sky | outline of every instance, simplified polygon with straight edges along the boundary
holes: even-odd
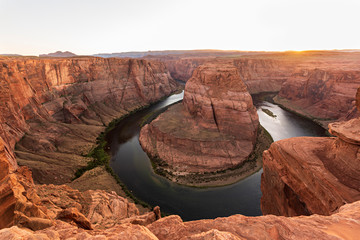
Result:
[[[25,0],[0,0],[0,54],[9,54],[36,55],[58,51],[70,51],[81,55],[100,53],[108,53],[134,51],[210,49],[263,51],[305,50],[316,49],[360,49],[360,0],[221,0],[217,1],[209,0]]]

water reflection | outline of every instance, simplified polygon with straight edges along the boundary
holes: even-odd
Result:
[[[107,138],[110,143],[110,151],[112,155],[111,166],[131,192],[138,198],[154,206],[159,205],[162,212],[170,214],[178,214],[185,220],[191,220],[233,215],[238,213],[250,216],[256,216],[261,215],[260,204],[261,193],[260,188],[260,179],[262,170],[239,182],[228,186],[212,188],[196,188],[181,186],[155,174],[152,170],[151,164],[147,155],[143,152],[138,140],[140,128],[139,126],[143,119],[151,113],[182,99],[183,94],[178,94],[170,97],[160,103],[156,104],[150,108],[134,114],[120,122],[118,126],[108,134]],[[255,101],[261,124],[265,127],[275,140],[298,136],[324,136],[324,130],[317,125],[308,120],[299,117],[282,109],[276,105],[265,101]],[[265,108],[273,112],[276,116],[276,119],[270,116],[260,109]]]

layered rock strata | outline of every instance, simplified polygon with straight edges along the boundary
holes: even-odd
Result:
[[[0,223],[0,228],[7,227],[14,224],[34,229],[43,228],[49,225],[54,218],[54,214],[49,214],[49,209],[42,204],[40,198],[36,192],[33,180],[37,183],[50,183],[57,184],[70,183],[77,169],[86,165],[91,159],[83,156],[94,146],[97,137],[109,122],[115,118],[121,117],[138,108],[145,106],[168,95],[177,89],[177,84],[171,77],[162,63],[142,60],[90,58],[52,59],[25,58],[1,58],[0,63],[0,164],[1,169],[0,180],[1,197],[0,210],[2,217]],[[80,180],[82,190],[91,189],[95,178],[98,187],[104,186],[104,190],[115,191],[121,195],[121,189],[111,175],[100,167],[93,170],[98,176],[92,175],[92,181],[85,182]],[[62,218],[73,216],[80,219],[85,219],[77,210],[71,209],[62,213]],[[25,167],[18,167],[18,163],[29,167],[31,171]],[[15,149],[16,159],[14,152],[15,143],[20,140]]]
[[[272,214],[286,216],[307,215],[316,214],[329,215],[337,211],[342,205],[360,200],[360,128],[360,118],[329,124],[329,132],[338,137],[326,138],[320,138],[304,137],[294,138],[278,141],[272,144],[269,150],[265,151],[263,155],[263,173],[261,183],[261,187],[263,194],[261,201],[261,207],[263,214]]]
[[[42,230],[34,231],[21,228],[16,226],[9,228],[0,230],[0,238],[5,239],[92,239],[119,239],[170,240],[191,239],[195,240],[212,239],[221,239],[240,240],[247,239],[251,240],[260,239],[272,240],[285,239],[316,239],[323,240],[357,239],[360,233],[360,201],[346,205],[340,208],[338,212],[330,216],[323,216],[317,215],[286,218],[271,215],[256,217],[248,217],[240,215],[235,215],[224,218],[219,218],[212,220],[203,220],[183,222],[179,216],[174,215],[166,217],[144,226],[138,224],[130,223],[117,224],[107,229],[103,230],[98,229],[92,230],[86,230],[62,221],[57,220],[52,227]]]
[[[272,197],[274,205],[278,203],[278,199],[287,198],[285,202],[289,207],[271,209],[287,209],[283,212],[297,213],[323,207],[332,216],[322,216],[316,215],[285,218],[271,215],[258,217],[247,217],[240,215],[210,220],[183,222],[179,216],[171,216],[158,220],[160,214],[158,208],[141,216],[134,205],[116,194],[102,191],[88,191],[83,193],[65,186],[43,185],[34,185],[29,168],[17,166],[13,150],[14,144],[26,129],[33,131],[43,124],[51,124],[39,106],[38,112],[33,106],[37,106],[37,91],[28,100],[35,105],[24,109],[20,108],[24,103],[17,102],[26,100],[24,93],[17,95],[26,86],[10,87],[18,81],[12,77],[14,73],[9,73],[7,78],[0,77],[2,94],[1,105],[1,128],[3,132],[0,137],[0,216],[0,228],[9,227],[0,230],[0,239],[125,239],[274,239],[357,239],[360,233],[360,201],[349,204],[357,197],[359,192],[358,165],[358,121],[347,122],[330,125],[330,131],[339,138],[307,138],[283,141],[275,145],[263,156],[269,168],[264,168],[265,180],[270,179],[267,185],[278,183],[285,188],[279,190],[275,188],[266,195]],[[110,119],[111,114],[98,108],[93,109],[96,122],[100,123],[93,135],[89,133],[89,142],[94,140],[97,131],[103,129],[101,119]],[[24,117],[30,107],[42,121],[36,122]],[[77,128],[69,128],[73,138],[80,139],[85,136],[74,132]],[[61,122],[57,125],[69,127],[73,125]],[[20,73],[24,75],[27,71],[25,66]],[[303,199],[313,199],[313,205]],[[358,88],[357,102],[359,103],[360,90]],[[296,163],[293,168],[286,162]],[[347,203],[340,207],[336,205],[342,202]],[[317,199],[312,196],[315,191],[318,195]],[[280,181],[285,179],[287,187]],[[75,126],[85,126],[85,124],[75,124]],[[55,132],[50,125],[45,125]],[[277,158],[267,158],[274,155]],[[22,59],[17,65],[21,66]],[[310,182],[305,178],[309,176]],[[39,133],[38,138],[43,136]]]
[[[86,164],[88,160],[80,155],[87,153],[93,145],[97,136],[111,120],[123,116],[136,109],[156,101],[176,90],[177,85],[171,77],[162,63],[130,59],[75,58],[67,59],[7,58],[0,61],[0,135],[12,150],[16,142],[22,138],[18,144],[16,153],[19,164],[29,166],[34,173],[35,181],[41,183],[55,183],[60,184],[69,182],[76,170]],[[18,164],[14,161],[10,161],[11,169],[16,169]]]
[[[183,102],[171,107],[156,119],[143,127],[140,133],[140,142],[144,150],[154,158],[160,159],[170,166],[174,174],[180,174],[192,172],[212,172],[237,166],[246,160],[253,149],[256,139],[259,122],[256,110],[252,103],[252,99],[240,77],[238,71],[233,65],[223,64],[206,64],[197,68],[192,77],[186,84]]]
[[[341,120],[348,120],[360,116],[356,109],[353,99],[354,94],[360,83],[358,64],[360,58],[360,54],[355,52],[309,51],[302,52],[266,53],[254,53],[240,54],[236,56],[221,57],[220,55],[211,57],[199,57],[201,55],[191,54],[169,57],[159,57],[167,66],[172,76],[175,78],[186,82],[191,77],[193,72],[198,66],[207,62],[233,63],[238,69],[241,77],[251,94],[266,92],[280,92],[276,101],[285,107],[308,117],[316,120],[326,128],[328,123]]]
[[[167,59],[163,59],[173,78],[185,82],[189,80],[197,67],[208,62],[213,63],[218,63],[222,64],[226,63],[235,65],[238,69],[239,73],[249,92],[253,94],[264,92],[276,92],[280,90],[283,82],[285,82],[292,74],[295,68],[295,64],[289,64],[285,61],[265,58],[246,58],[248,57],[236,58],[233,60],[209,58],[184,58],[168,60]]]
[[[294,111],[313,119],[317,120],[326,127],[327,123],[339,120],[346,120],[360,116],[356,109],[354,97],[360,84],[360,72],[352,70],[314,69],[316,70],[304,70],[296,73],[284,83],[275,101]]]

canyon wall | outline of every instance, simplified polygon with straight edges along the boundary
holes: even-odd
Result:
[[[77,169],[85,165],[88,160],[80,155],[87,154],[98,135],[111,120],[118,118],[140,107],[147,105],[168,95],[176,89],[177,85],[171,77],[162,63],[142,60],[126,59],[78,58],[63,59],[10,58],[1,60],[0,67],[0,78],[1,84],[0,105],[0,135],[12,150],[16,142],[22,139],[17,146],[16,153],[19,164],[29,166],[34,173],[35,181],[41,183],[55,183],[59,184],[69,182]],[[15,169],[17,165],[16,161],[11,161],[11,168]]]
[[[141,215],[134,204],[112,192],[99,190],[80,192],[63,185],[35,185],[33,181],[60,183],[70,181],[76,168],[86,165],[89,159],[80,155],[90,150],[100,132],[104,130],[104,126],[114,118],[123,116],[134,109],[156,100],[176,89],[175,84],[169,76],[163,64],[141,60],[85,58],[67,59],[56,59],[6,58],[0,60],[0,121],[0,216],[0,239],[87,239],[91,238],[108,239],[118,238],[123,239],[312,239],[357,239],[360,233],[359,144],[359,119],[329,125],[334,138],[298,138],[278,141],[264,155],[264,173],[262,179],[262,207],[264,212],[291,216],[317,213],[331,216],[318,215],[294,217],[273,216],[249,217],[238,215],[210,220],[183,222],[179,216],[170,216],[160,219],[159,208]],[[217,108],[202,95],[188,94],[189,109],[196,113],[191,102],[196,99],[207,104],[198,117],[205,117],[212,129],[217,130]],[[91,172],[92,184],[96,188],[102,186],[95,172]],[[17,160],[29,166],[33,165],[34,177],[28,167],[17,167]],[[240,101],[233,106],[251,107],[250,102]],[[192,121],[193,130],[200,132],[202,127]],[[222,145],[208,147],[208,151],[221,149]],[[360,88],[355,99],[360,109]],[[111,185],[113,178],[109,175],[105,183]],[[14,153],[14,145],[21,138],[16,148],[16,159]],[[175,108],[174,115],[183,110]],[[248,98],[246,94],[241,94],[243,100]],[[227,117],[218,122],[227,123]],[[178,121],[179,125],[184,126],[184,121]],[[228,105],[224,102],[217,107]],[[179,118],[173,117],[175,124]],[[201,90],[196,88],[192,92]]]
[[[196,67],[207,62],[212,62],[233,63],[238,69],[241,77],[251,94],[266,92],[280,92],[275,100],[279,104],[289,109],[307,117],[315,120],[321,124],[326,128],[328,123],[340,120],[347,120],[360,116],[356,109],[354,102],[354,95],[360,83],[360,77],[358,68],[358,64],[360,57],[360,53],[354,53],[323,51],[306,51],[302,52],[266,53],[250,53],[239,56],[217,57],[202,57],[190,56],[164,57],[158,59],[165,63],[169,69],[172,76],[176,79],[186,82],[191,76]]]
[[[121,117],[138,108],[145,106],[162,98],[177,90],[177,84],[171,77],[164,64],[154,61],[119,59],[87,58],[58,59],[20,58],[0,58],[0,165],[1,169],[0,180],[1,197],[0,212],[3,216],[0,224],[0,228],[23,222],[30,224],[32,218],[41,218],[50,219],[46,209],[40,202],[35,190],[33,180],[37,183],[58,184],[69,183],[73,178],[76,170],[87,165],[91,158],[85,156],[94,145],[98,136],[108,123],[114,119]],[[121,194],[121,189],[111,175],[103,168],[99,168],[97,172],[101,172],[90,181],[84,184],[83,188],[93,188],[96,181],[96,188],[103,186],[107,190],[114,190]],[[31,171],[25,167],[18,168],[18,164],[28,166]],[[108,186],[118,186],[113,188]],[[102,179],[98,178],[101,174]]]
[[[261,182],[261,187],[263,195],[261,201],[261,207],[263,214],[272,214],[284,216],[309,215],[314,214],[330,215],[338,210],[342,205],[360,200],[360,178],[358,173],[360,172],[360,118],[356,118],[348,121],[337,122],[329,124],[329,132],[337,137],[322,138],[304,137],[293,138],[279,141],[272,144],[269,150],[265,151],[263,155],[263,172]]]
[[[259,124],[257,113],[246,87],[242,81],[237,68],[230,64],[208,63],[198,67],[194,72],[192,78],[187,81],[185,88],[183,103],[174,105],[149,124],[143,127],[140,133],[140,142],[144,150],[155,159],[159,159],[167,164],[170,172],[175,175],[183,175],[187,173],[196,173],[213,172],[237,166],[245,161],[254,148]]]
[[[254,94],[262,92],[275,92],[279,91],[283,83],[292,73],[294,68],[294,64],[288,64],[287,62],[274,59],[262,58],[250,58],[244,57],[242,58],[235,58],[235,60],[211,58],[185,58],[166,60],[168,59],[163,59],[173,78],[185,82],[190,79],[195,69],[202,64],[209,62],[234,64],[237,68],[242,79],[251,94]]]
[[[288,108],[308,117],[323,122],[326,126],[327,121],[344,120],[360,116],[359,115],[356,110],[355,101],[354,97],[356,93],[357,89],[360,84],[360,71],[353,70],[333,69],[315,69],[313,70],[303,70],[292,75],[283,85],[278,95],[275,99],[276,102],[281,104]]]
[[[87,123],[92,122],[101,125],[110,121],[100,114],[96,117],[89,108],[96,107],[96,103],[103,103],[106,107],[130,111],[137,107],[151,103],[168,94],[175,89],[176,85],[170,77],[163,64],[156,62],[150,62],[143,60],[88,58],[54,59],[33,59],[29,58],[19,59],[7,58],[9,59],[0,59],[1,101],[1,130],[0,135],[12,148],[30,126],[24,121],[36,118],[67,123]]]

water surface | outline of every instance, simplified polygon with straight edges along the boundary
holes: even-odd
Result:
[[[138,141],[140,126],[144,118],[148,118],[151,114],[169,105],[182,99],[183,93],[171,96],[170,97],[156,104],[149,108],[136,113],[121,121],[114,130],[109,133],[107,137],[109,144],[112,157],[110,164],[113,169],[121,180],[136,197],[153,206],[159,205],[162,212],[169,214],[176,214],[181,216],[183,220],[192,220],[225,216],[236,214],[241,214],[249,216],[257,216],[262,215],[260,208],[260,203],[261,193],[260,186],[261,170],[245,179],[231,185],[221,187],[209,188],[196,188],[179,185],[155,174],[152,169],[150,161],[146,154],[142,149]],[[254,103],[258,110],[260,122],[272,136],[275,141],[287,138],[299,136],[325,136],[325,131],[320,127],[314,123],[282,109],[278,106],[267,101],[257,100],[261,98],[255,98]],[[273,112],[277,117],[271,117],[260,109],[262,108],[267,109]]]

